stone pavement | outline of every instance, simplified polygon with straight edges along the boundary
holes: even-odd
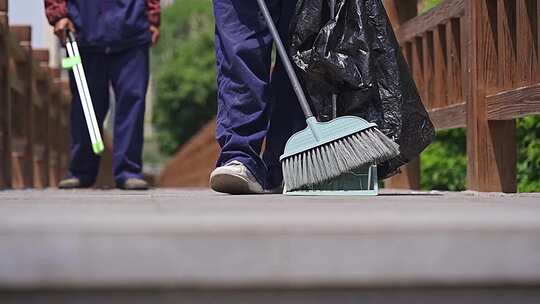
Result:
[[[422,290],[426,287],[446,293],[457,290],[489,291],[474,294],[470,303],[480,303],[481,294],[489,295],[491,300],[484,303],[511,303],[493,293],[504,291],[508,296],[514,292],[521,303],[540,303],[540,256],[540,194],[504,195],[500,194],[387,192],[378,197],[329,197],[235,196],[218,195],[206,190],[159,190],[146,192],[96,191],[0,191],[0,299],[14,299],[24,291],[62,290],[66,291],[156,289],[178,292],[209,289],[219,293],[228,290],[266,290],[331,292],[317,296],[321,300],[333,292],[341,291],[342,301],[360,292],[400,297],[404,293]],[[447,296],[446,299],[468,303],[465,299]],[[293,300],[289,303],[303,303],[289,293]],[[375,291],[393,288],[393,293]],[[210,300],[192,303],[215,303]],[[244,303],[236,299],[229,303]],[[264,303],[262,295],[255,295]]]

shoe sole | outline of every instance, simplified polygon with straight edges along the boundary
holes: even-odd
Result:
[[[249,181],[240,176],[235,175],[231,174],[221,174],[217,173],[219,174],[212,175],[210,179],[210,183],[211,189],[217,192],[230,194],[234,195],[249,194],[258,194],[251,190],[249,186]]]
[[[149,190],[149,187],[118,187],[118,189],[128,191],[144,191]]]

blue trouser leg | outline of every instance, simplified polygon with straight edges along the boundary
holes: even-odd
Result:
[[[279,56],[278,56],[272,73],[271,80],[271,87],[274,95],[266,141],[266,148],[263,154],[263,159],[268,169],[267,178],[267,188],[271,189],[280,186],[283,180],[283,175],[279,157],[283,154],[285,145],[289,138],[295,133],[306,127],[305,117],[300,107],[285,69]],[[285,46],[288,40],[289,24],[294,12],[296,1],[283,0],[282,4],[280,16],[277,26]]]
[[[115,93],[116,101],[114,124],[114,136],[113,169],[115,179],[118,183],[122,183],[129,178],[142,178],[142,158],[145,104],[145,100],[149,81],[149,44],[144,46],[134,47],[120,53],[109,54],[109,76]]]
[[[245,164],[266,189],[280,183],[280,174],[270,173],[273,177],[268,181],[268,164],[273,168],[279,163],[277,158],[283,149],[284,142],[281,138],[288,138],[295,130],[293,120],[299,116],[294,113],[300,108],[293,106],[296,101],[284,73],[278,68],[274,78],[270,84],[271,55],[273,40],[255,1],[233,0],[214,0],[214,12],[216,20],[216,52],[218,72],[218,92],[217,139],[222,149],[217,165],[221,166],[233,160],[238,160]],[[267,3],[275,21],[278,25],[283,40],[287,41],[289,19],[292,14],[296,0],[269,0]],[[260,156],[262,143],[266,137],[268,141],[264,162]],[[289,113],[283,111],[294,111]]]
[[[94,183],[99,169],[99,162],[100,158],[93,153],[90,138],[81,103],[75,81],[72,73],[70,73],[70,85],[73,98],[71,110],[71,158],[69,172],[69,176],[79,178],[84,185],[90,185]],[[109,106],[109,102],[107,60],[104,54],[86,52],[82,51],[81,55],[88,84],[99,126],[102,126]]]

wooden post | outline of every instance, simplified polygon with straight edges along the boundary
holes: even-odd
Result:
[[[50,80],[49,59],[49,51],[45,49],[32,50],[33,59],[37,61],[39,65],[35,72],[38,74],[34,76],[33,84],[34,88],[33,93],[39,96],[33,96],[32,104],[34,116],[34,126],[32,132],[32,141],[34,145],[33,165],[34,171],[34,188],[45,188],[49,186],[49,168],[50,164],[49,155],[51,143],[49,139],[49,129],[52,124],[50,119],[49,106],[50,108],[52,87],[55,84]]]
[[[385,0],[384,3],[389,16],[399,40],[399,29],[400,25],[418,15],[418,6],[419,2],[416,0]],[[405,166],[401,168],[402,173],[386,181],[386,187],[396,189],[407,189],[420,190],[420,160],[416,159]],[[413,64],[410,61],[409,64]]]
[[[11,103],[9,93],[10,89],[9,84],[9,55],[8,34],[9,30],[8,19],[8,0],[0,0],[0,189],[10,188],[12,186],[11,167]]]
[[[2,32],[6,29],[8,28],[8,0],[0,0],[0,26],[2,29],[1,33]]]
[[[22,62],[17,62],[17,68],[20,80],[24,90],[24,94],[12,102],[12,109],[17,109],[17,113],[13,113],[19,117],[12,117],[12,125],[18,120],[17,128],[21,129],[19,131],[12,127],[13,135],[12,167],[13,187],[18,188],[25,188],[33,186],[33,170],[32,161],[33,149],[31,139],[31,132],[33,123],[32,106],[32,68],[31,45],[31,26],[14,26],[9,28],[18,40],[25,53],[24,58]]]
[[[421,1],[413,0],[384,0],[384,4],[387,11],[389,17],[395,29],[399,29],[399,25],[417,16],[418,14],[418,8]]]
[[[468,67],[464,84],[466,85],[467,115],[468,188],[472,190],[487,192],[516,192],[517,188],[516,175],[516,144],[515,121],[488,121],[486,96],[498,86],[498,69],[505,62],[498,62],[497,45],[498,38],[497,27],[497,8],[496,1],[484,0],[466,1],[466,29],[468,29],[466,40],[468,52],[466,56],[466,67]]]
[[[61,70],[57,68],[52,68],[50,73],[53,80],[53,93],[51,96],[49,107],[50,120],[48,136],[49,144],[49,186],[53,187],[57,186],[60,180],[61,169],[60,171],[61,163],[62,137],[65,136],[61,126],[63,97],[64,98],[61,80]]]
[[[62,134],[61,138],[62,144],[60,149],[60,178],[67,174],[69,166],[70,156],[70,138],[69,134],[70,124],[70,116],[72,96],[71,94],[69,81],[65,80],[62,80],[62,86],[63,98],[61,108],[61,124],[60,128],[62,129],[60,134]]]

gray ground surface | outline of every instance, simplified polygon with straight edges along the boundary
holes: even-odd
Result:
[[[96,288],[113,286],[123,288],[142,286],[199,288],[292,287],[339,287],[493,285],[519,285],[527,286],[540,284],[540,194],[509,195],[465,193],[387,193],[378,197],[287,197],[279,195],[267,196],[223,196],[204,190],[155,190],[147,192],[96,191],[48,191],[0,191],[0,288]]]

